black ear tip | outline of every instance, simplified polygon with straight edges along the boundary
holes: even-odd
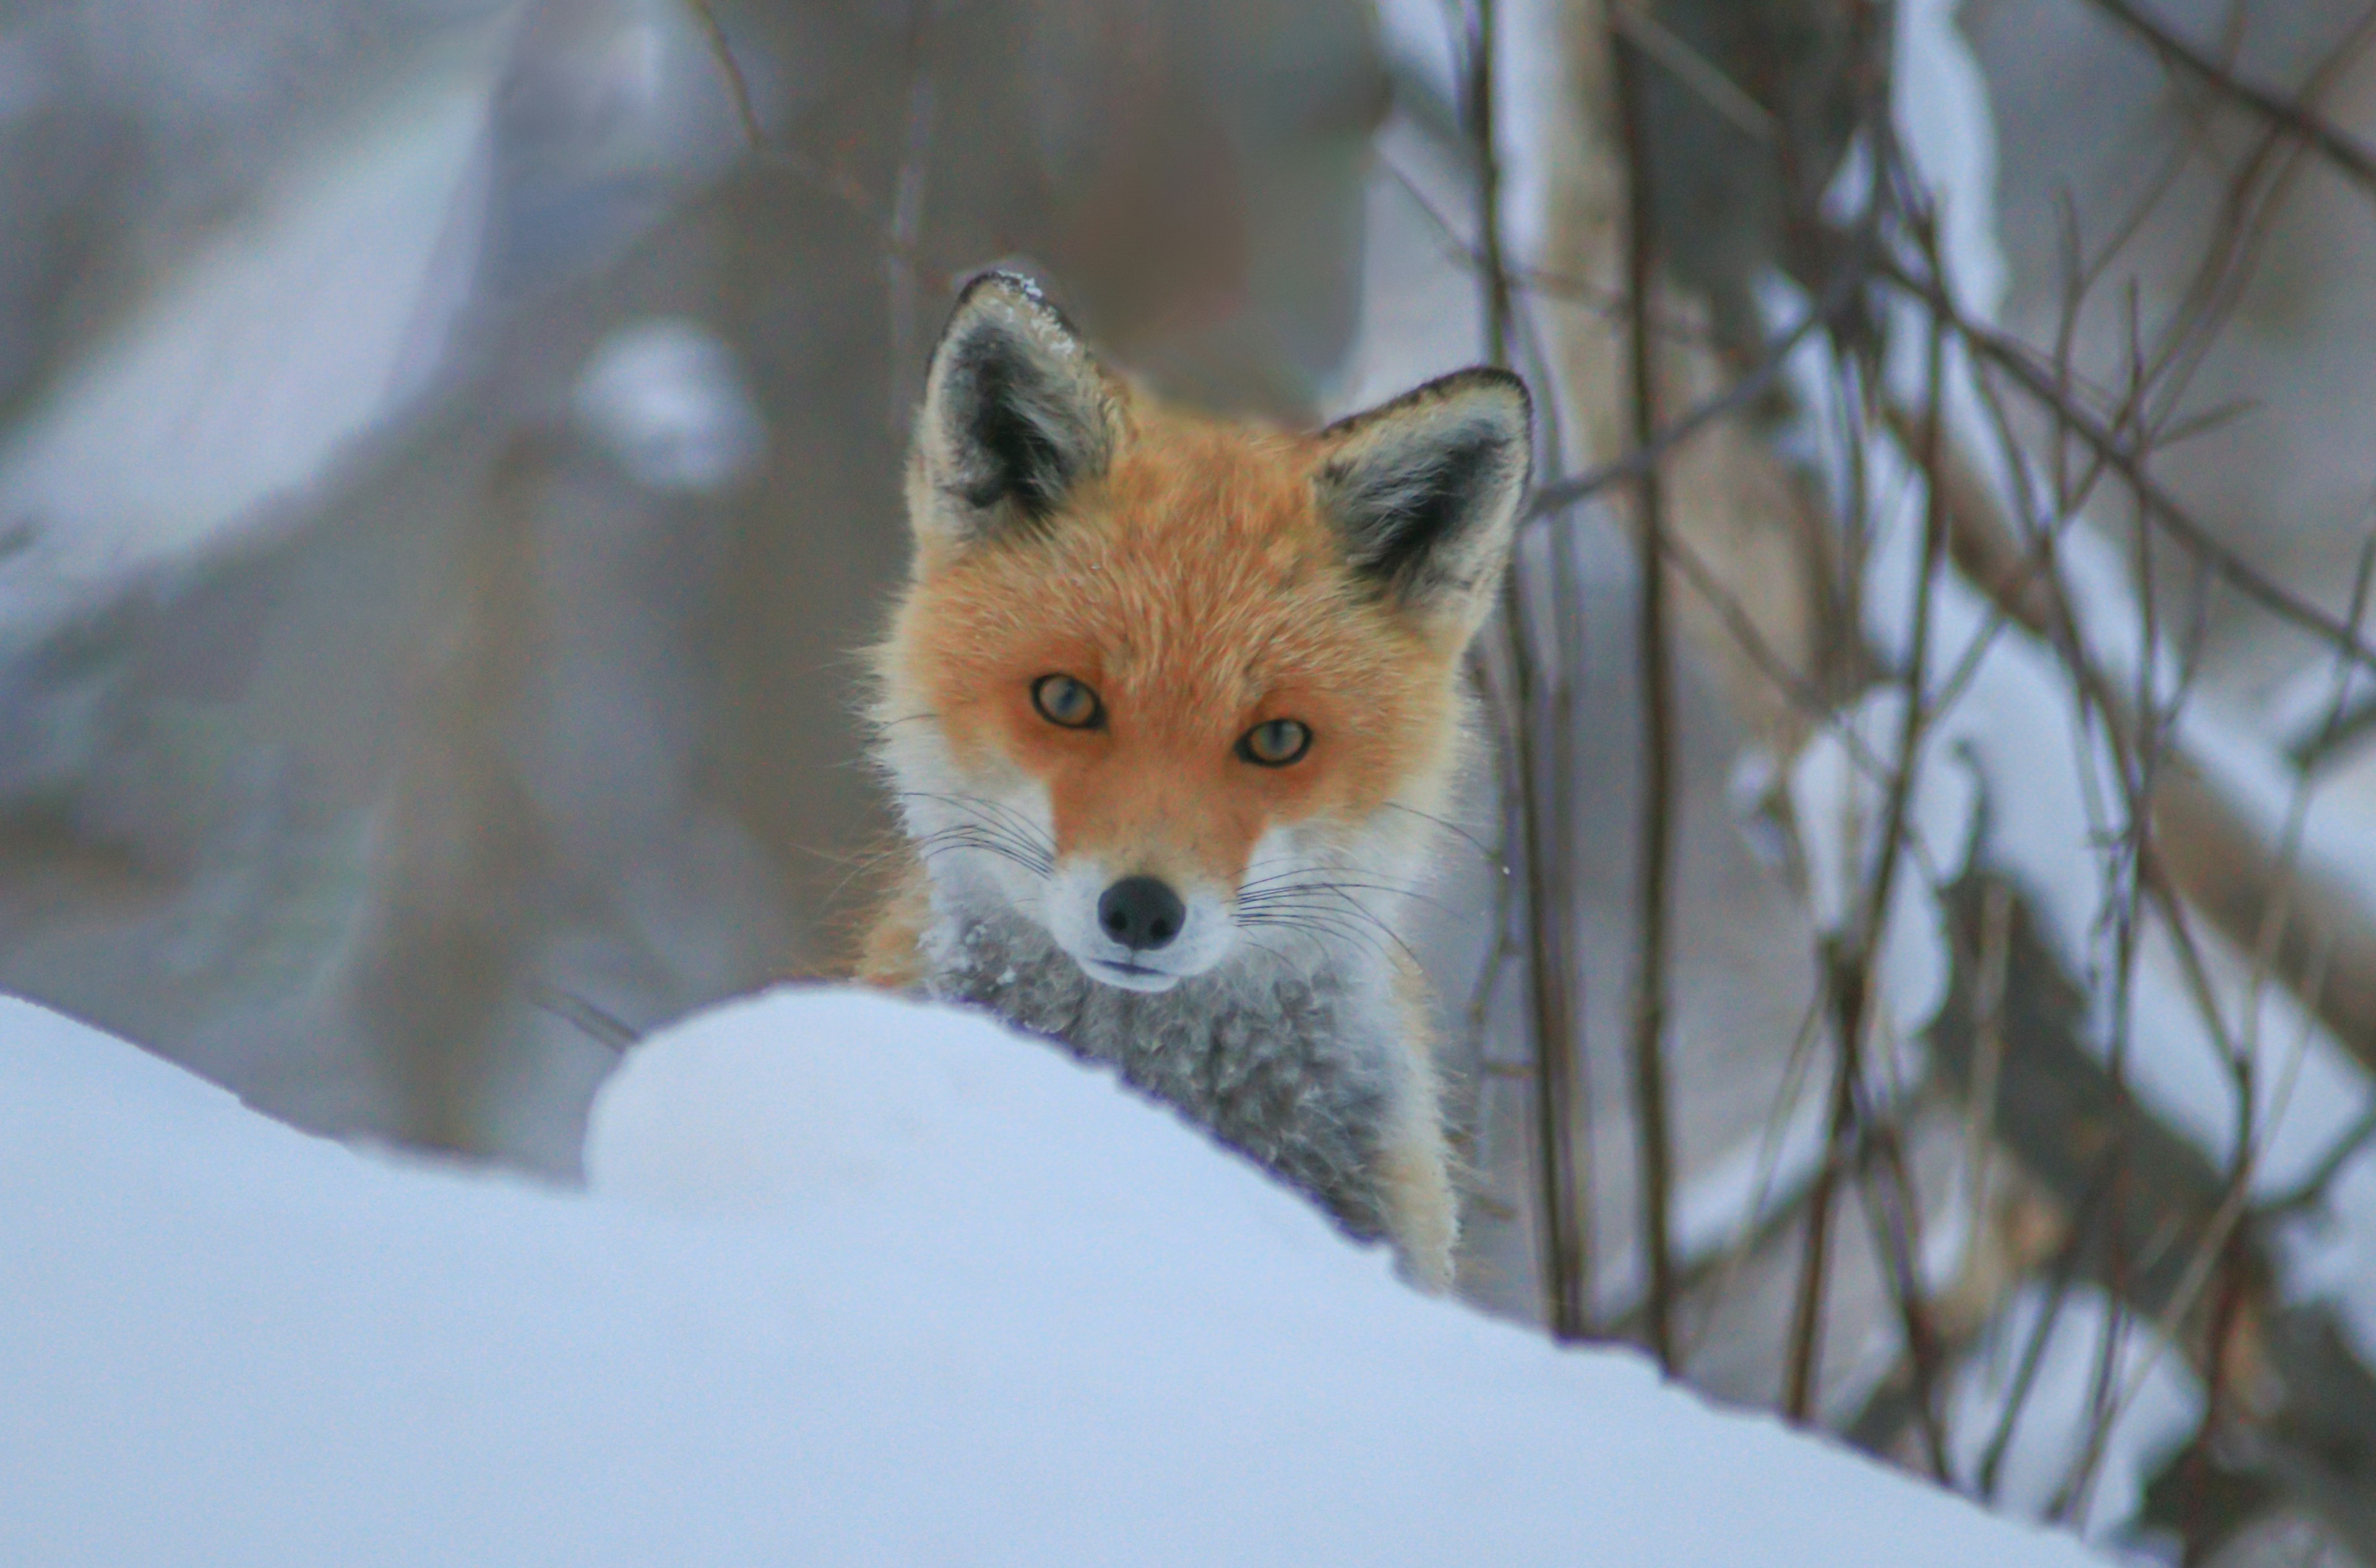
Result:
[[[968,278],[958,291],[956,303],[960,309],[976,300],[977,295],[986,292],[999,292],[1016,296],[1044,308],[1047,303],[1042,287],[1037,279],[1018,271],[995,267],[980,271]]]
[[[1475,366],[1447,374],[1426,387],[1446,398],[1488,398],[1503,399],[1514,405],[1523,422],[1531,423],[1533,401],[1526,381],[1515,372],[1495,366]]]
[[[1531,396],[1524,380],[1508,370],[1488,366],[1473,366],[1434,378],[1385,403],[1339,420],[1320,433],[1324,440],[1351,437],[1411,416],[1482,415],[1482,423],[1503,426],[1504,434],[1531,445],[1533,410]]]
[[[1016,308],[1030,311],[1056,326],[1068,337],[1079,336],[1070,320],[1051,303],[1040,280],[1027,274],[1008,268],[990,268],[972,275],[959,289],[950,313],[948,327],[955,327],[985,303],[998,299]]]

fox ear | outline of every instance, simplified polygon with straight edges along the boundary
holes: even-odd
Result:
[[[910,495],[918,530],[968,543],[1009,528],[1042,525],[1076,484],[1107,469],[1117,423],[1113,388],[1075,332],[1030,279],[1014,273],[992,272],[976,279],[962,292],[932,361],[915,444],[916,476],[922,485]]]
[[[1478,367],[1448,375],[1322,432],[1326,449],[1316,481],[1322,508],[1340,531],[1353,569],[1384,592],[1430,618],[1449,615],[1471,631],[1482,621],[1507,555],[1531,469],[1531,406],[1524,383],[1507,372]]]

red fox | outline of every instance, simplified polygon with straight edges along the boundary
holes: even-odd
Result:
[[[1531,468],[1529,401],[1517,377],[1486,368],[1459,372],[1312,434],[1170,408],[1102,366],[1028,279],[993,272],[966,289],[931,362],[907,481],[915,558],[888,636],[874,651],[876,749],[909,840],[907,873],[865,940],[861,979],[982,1006],[1118,1070],[1317,1199],[1355,1236],[1390,1238],[1407,1277],[1432,1290],[1449,1286],[1456,1225],[1425,987],[1400,932],[1472,741],[1460,661],[1492,602]]]

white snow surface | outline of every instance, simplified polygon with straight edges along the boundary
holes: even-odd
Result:
[[[0,1002],[0,1561],[19,1564],[1183,1563],[1988,1564],[2004,1568],[2089,1562],[2077,1542],[2008,1522],[1765,1420],[1717,1414],[1626,1353],[1570,1351],[1396,1283],[1382,1253],[1344,1242],[1307,1204],[1104,1075],[980,1019],[844,991],[785,992],[708,1014],[643,1046],[603,1095],[589,1144],[593,1194],[379,1158],[296,1133],[133,1047],[26,1004]]]

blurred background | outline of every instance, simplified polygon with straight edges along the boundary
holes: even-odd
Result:
[[[1309,422],[1488,358],[1520,368],[1538,390],[1540,496],[1474,678],[1491,745],[1429,930],[1468,1188],[1464,1292],[1566,1338],[1631,1340],[1717,1398],[1771,1409],[2141,1562],[2376,1563],[2376,633],[2363,635],[2376,496],[2376,54],[2364,0],[5,0],[0,44],[0,984],[140,1041],[303,1127],[573,1179],[588,1099],[635,1037],[726,995],[842,968],[888,824],[862,756],[856,662],[906,558],[897,482],[925,358],[957,285],[993,263],[1032,270],[1108,354],[1176,398]]]

